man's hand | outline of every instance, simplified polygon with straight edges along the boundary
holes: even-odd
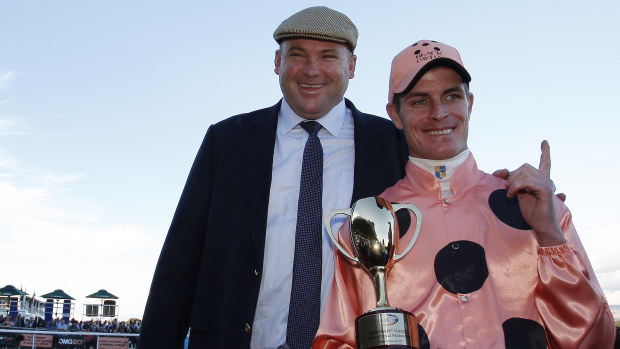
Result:
[[[497,170],[492,173],[493,176],[506,180],[509,177],[510,173],[511,172],[506,169],[499,169],[501,170]],[[559,193],[555,195],[563,202],[567,201],[566,200],[566,194],[564,193]]]
[[[525,221],[532,227],[537,236],[540,246],[550,246],[562,244],[566,242],[555,214],[554,197],[555,186],[550,178],[550,170],[551,166],[550,153],[550,147],[546,140],[541,143],[541,156],[538,170],[529,164],[524,164],[515,171],[509,173],[506,180],[507,197],[518,197],[520,209]]]

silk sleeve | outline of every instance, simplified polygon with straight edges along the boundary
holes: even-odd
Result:
[[[312,349],[321,348],[337,349],[346,348],[355,348],[355,318],[363,312],[361,301],[361,289],[358,280],[365,276],[359,274],[365,272],[358,263],[351,261],[336,248],[334,248],[335,254],[334,260],[335,266],[334,277],[317,334],[313,343]],[[349,225],[347,220],[340,229],[338,239],[340,243],[349,254],[354,256],[350,242],[343,242],[349,235]]]
[[[571,214],[563,203],[558,201],[560,224],[567,240],[563,245],[539,248],[538,269],[540,279],[535,291],[536,306],[547,330],[547,339],[549,348],[613,348],[616,328],[614,320],[602,290],[597,280],[584,248],[571,221]]]

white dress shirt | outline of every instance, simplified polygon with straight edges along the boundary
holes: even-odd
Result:
[[[262,278],[257,307],[252,329],[251,348],[286,348],[285,343],[291,287],[299,190],[303,153],[308,134],[298,123],[306,120],[295,114],[283,98],[278,120],[272,170],[272,178],[269,201]],[[347,109],[343,100],[332,109],[328,114],[317,120],[323,127],[318,133],[324,155],[322,208],[324,217],[330,210],[350,207],[353,189],[354,171],[354,126],[352,112]],[[322,261],[321,313],[322,314],[333,276],[333,245],[324,226],[323,228]],[[332,220],[332,232],[336,232],[347,217],[339,215]]]

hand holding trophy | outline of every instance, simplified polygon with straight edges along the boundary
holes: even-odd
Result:
[[[351,208],[331,210],[324,219],[328,233],[334,244],[346,257],[361,264],[369,273],[373,281],[377,303],[377,307],[357,317],[355,322],[357,349],[389,348],[419,348],[419,341],[417,329],[417,321],[414,315],[406,311],[389,306],[386,285],[387,276],[395,261],[399,260],[412,248],[420,233],[422,218],[422,213],[417,207],[411,204],[393,204],[380,197],[368,197],[357,200]],[[396,253],[400,235],[395,211],[404,208],[409,209],[415,214],[417,223],[414,235],[402,254]],[[331,229],[331,219],[338,214],[343,214],[349,216],[350,239],[356,258],[348,253],[337,240]]]

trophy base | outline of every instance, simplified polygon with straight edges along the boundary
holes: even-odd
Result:
[[[355,322],[356,332],[356,341],[358,349],[398,348],[412,348],[419,349],[418,324],[416,317],[409,312],[395,308],[377,308],[357,317]]]

